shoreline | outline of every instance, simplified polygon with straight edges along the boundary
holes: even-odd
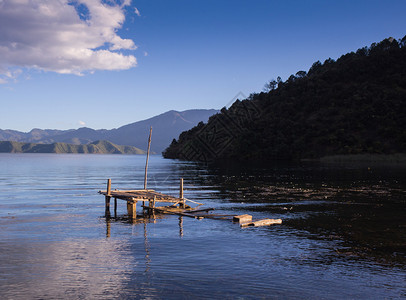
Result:
[[[326,156],[316,159],[304,159],[301,161],[319,161],[325,163],[342,163],[357,162],[380,163],[391,163],[402,164],[406,165],[406,153],[397,153],[395,154],[356,154],[338,155],[334,155]]]

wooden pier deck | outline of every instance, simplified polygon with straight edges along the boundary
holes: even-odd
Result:
[[[176,197],[157,192],[152,189],[128,190],[111,190],[111,179],[107,179],[107,189],[99,191],[99,194],[105,195],[105,208],[106,216],[110,216],[110,202],[111,198],[114,198],[114,210],[115,216],[117,213],[117,199],[123,200],[127,202],[127,207],[128,215],[135,220],[136,216],[136,206],[137,202],[141,201],[142,203],[141,207],[144,209],[150,208],[150,211],[154,209],[157,202],[171,203],[171,207],[174,208],[178,204],[178,208],[183,210],[192,209],[190,206],[186,205],[186,200],[183,196],[183,179],[180,180],[180,190],[179,197]],[[148,206],[145,206],[145,202],[148,202]],[[194,202],[200,205],[200,203]]]
[[[115,190],[108,192],[107,190],[103,191],[99,191],[100,194],[111,197],[131,202],[144,201],[150,201],[154,199],[157,202],[180,203],[178,202],[182,201],[178,198],[168,195],[163,194],[155,191],[155,190],[150,189],[148,190]]]

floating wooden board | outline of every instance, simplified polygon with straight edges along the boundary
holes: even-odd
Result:
[[[260,220],[252,222],[243,223],[242,222],[241,227],[244,227],[243,228],[252,226],[254,227],[267,226],[277,224],[282,224],[282,219],[262,219],[264,220]]]
[[[248,223],[252,221],[252,216],[247,214],[242,215],[234,216],[233,219],[234,222],[237,222],[241,224],[242,223]]]

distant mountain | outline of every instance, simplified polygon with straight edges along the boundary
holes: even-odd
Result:
[[[171,142],[175,138],[183,131],[191,129],[201,121],[206,122],[210,116],[218,112],[216,109],[208,110],[202,109],[200,110],[189,110],[181,112],[172,110],[151,118],[126,125],[116,129],[108,130],[104,129],[96,130],[86,127],[75,130],[50,130],[34,129],[27,133],[11,130],[0,130],[0,140],[30,143],[48,144],[59,143],[65,143],[77,145],[88,144],[98,140],[107,140],[119,145],[125,145],[134,146],[142,149],[146,149],[150,126],[153,127],[151,151],[161,153]]]
[[[85,145],[77,145],[62,143],[45,144],[31,143],[25,143],[10,141],[0,141],[0,153],[53,153],[66,154],[70,153],[95,154],[145,154],[145,151],[132,146],[124,146],[116,145],[108,141],[98,141]]]
[[[207,122],[208,118],[219,111],[213,109],[211,110],[189,110],[181,112],[172,110],[162,114],[146,120],[137,122],[114,129],[107,132],[105,138],[106,139],[118,144],[122,144],[136,146],[142,149],[146,149],[150,126],[153,127],[151,147],[151,150],[157,153],[161,153],[172,141],[175,138],[186,128],[191,129],[201,121]]]
[[[48,137],[64,133],[70,131],[68,130],[52,130],[32,129],[30,132],[26,133],[18,131],[12,130],[1,130],[0,128],[0,140],[5,141],[28,142],[36,142]]]

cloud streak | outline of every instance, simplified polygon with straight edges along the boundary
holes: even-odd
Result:
[[[121,38],[117,33],[125,21],[125,8],[131,4],[129,0],[125,0],[118,3],[114,1],[96,0],[0,0],[0,74],[1,72],[0,82],[5,82],[10,76],[10,69],[21,68],[33,68],[45,71],[52,71],[57,73],[82,75],[87,72],[93,72],[97,70],[122,70],[135,67],[137,63],[135,56],[121,53],[135,50],[136,46],[133,40]]]

